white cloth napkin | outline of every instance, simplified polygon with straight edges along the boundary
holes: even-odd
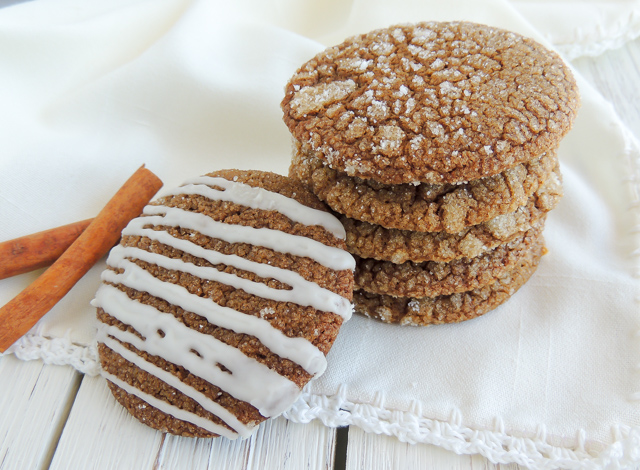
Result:
[[[517,6],[535,19],[536,30],[507,1],[352,1],[244,0],[240,1],[134,0],[41,0],[0,10],[0,239],[5,240],[93,216],[137,167],[144,163],[172,188],[187,178],[221,168],[255,168],[287,173],[292,144],[279,107],[285,83],[297,67],[324,47],[357,33],[399,22],[460,19],[482,22],[518,31],[542,41],[567,38],[563,46],[578,44],[571,55],[589,53],[638,34],[636,2],[614,1],[617,13],[582,24],[582,33],[561,15],[586,3],[599,11],[601,5],[591,2],[516,2]],[[287,416],[296,421],[319,419],[331,426],[352,424],[412,442],[433,443],[461,453],[481,453],[497,462],[515,462],[537,468],[622,465],[640,457],[640,339],[638,259],[630,255],[640,246],[630,233],[639,223],[640,163],[637,149],[607,103],[578,76],[584,102],[576,123],[560,149],[566,196],[549,218],[545,234],[549,251],[534,277],[507,304],[481,318],[461,324],[422,328],[389,326],[356,316],[346,324],[330,354],[327,374],[311,384]],[[70,364],[86,373],[96,373],[93,312],[89,304],[98,285],[103,262],[92,269],[66,297],[11,349],[19,358]],[[38,275],[34,272],[0,282],[0,303],[5,303]]]
[[[594,56],[607,50],[619,47],[625,43],[640,36],[640,1],[636,0],[512,0],[513,4],[533,26],[567,58],[572,59],[585,55]]]

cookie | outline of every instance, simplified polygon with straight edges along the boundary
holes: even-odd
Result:
[[[419,232],[394,229],[386,229],[381,226],[358,221],[344,216],[339,216],[347,233],[346,243],[348,251],[362,258],[369,258],[388,261],[398,264],[408,261],[420,262],[429,261],[447,262],[463,257],[474,258],[498,246],[511,241],[533,227],[543,226],[547,213],[556,206],[562,195],[561,175],[557,166],[543,185],[530,197],[526,205],[520,207],[514,212],[502,215],[483,223],[468,227],[455,235],[444,232]]]
[[[391,185],[350,176],[343,172],[333,170],[320,159],[304,154],[298,145],[290,166],[289,175],[307,184],[315,194],[337,212],[351,218],[389,228],[414,231],[458,233],[466,227],[484,222],[497,216],[514,211],[526,203],[530,195],[538,189],[547,178],[557,163],[556,150],[550,150],[538,158],[514,166],[497,175],[476,179],[463,184],[407,184]]]
[[[302,66],[288,82],[281,105],[286,125],[305,153],[325,161],[332,168],[363,179],[373,179],[386,184],[397,184],[422,182],[434,184],[459,183],[497,174],[520,163],[529,161],[556,147],[561,139],[571,127],[579,106],[578,88],[570,70],[558,55],[530,39],[498,28],[467,22],[430,22],[394,26],[354,37],[317,55]]]
[[[469,320],[482,315],[494,309],[509,299],[534,273],[545,250],[543,243],[539,243],[511,270],[502,275],[494,283],[470,291],[434,297],[419,298],[397,297],[381,294],[374,294],[359,290],[354,293],[355,311],[362,315],[388,323],[398,323],[403,325],[422,326],[427,325],[459,322]]]
[[[475,258],[462,258],[446,263],[432,261],[419,263],[409,261],[399,264],[379,260],[356,258],[355,288],[371,293],[388,295],[396,297],[412,297],[417,298],[447,295],[476,289],[492,283],[516,266],[534,250],[543,244],[542,227],[538,226],[529,230],[523,235],[510,242],[500,246]]]
[[[98,346],[103,374],[116,399],[137,419],[155,429],[184,436],[237,438],[249,436],[259,423],[288,409],[300,395],[303,385],[324,371],[328,352],[342,324],[352,313],[354,258],[345,251],[345,230],[324,204],[299,183],[282,176],[267,172],[227,170],[196,178],[147,206],[140,217],[132,221],[122,233],[121,243],[111,251],[94,303],[99,321]]]

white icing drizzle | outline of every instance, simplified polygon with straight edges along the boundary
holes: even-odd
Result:
[[[294,235],[266,228],[254,228],[249,226],[231,225],[216,221],[203,214],[188,211],[172,207],[151,205],[144,208],[143,213],[151,217],[141,218],[143,222],[138,222],[139,219],[134,219],[132,226],[155,224],[192,229],[210,237],[219,239],[232,243],[245,243],[265,247],[275,251],[313,259],[320,264],[333,270],[352,270],[356,267],[354,258],[346,251],[335,247],[329,246],[308,238]],[[125,235],[131,235],[128,225],[121,234]]]
[[[226,344],[209,335],[203,334],[186,326],[172,315],[161,312],[151,306],[132,300],[123,292],[110,285],[102,285],[97,291],[94,305],[99,306],[116,319],[131,326],[145,338],[144,341],[132,333],[113,327],[107,329],[108,334],[141,350],[181,366],[210,383],[219,387],[237,399],[247,402],[257,408],[264,417],[276,416],[284,412],[302,392],[295,384],[263,364],[248,357],[235,347]],[[220,363],[231,372],[226,372],[215,365]],[[198,355],[191,351],[197,351]]]
[[[186,311],[194,313],[203,317],[212,324],[241,333],[252,335],[273,352],[281,357],[289,359],[298,364],[312,375],[321,374],[326,369],[326,358],[320,350],[304,338],[288,337],[279,330],[273,327],[267,320],[251,315],[247,315],[230,308],[221,306],[208,299],[192,294],[182,286],[161,281],[146,271],[130,261],[123,259],[113,264],[109,261],[109,265],[125,270],[120,274],[108,269],[102,273],[102,279],[106,282],[123,285],[165,300],[169,303],[180,307]],[[111,310],[105,309],[111,315]]]
[[[220,177],[201,176],[184,181],[185,185],[163,195],[178,195],[185,194],[202,196],[212,200],[221,200],[247,206],[252,208],[279,212],[295,222],[310,226],[317,225],[321,226],[338,238],[345,239],[346,235],[345,229],[339,220],[330,213],[303,205],[294,199],[272,191],[242,183],[228,180]],[[217,186],[225,189],[222,192],[209,186]]]
[[[117,262],[125,258],[136,258],[167,269],[189,273],[200,278],[220,282],[254,295],[267,299],[284,302],[290,302],[304,306],[311,306],[318,310],[335,313],[347,320],[351,314],[351,304],[343,297],[306,280],[295,272],[260,263],[256,263],[237,256],[225,255],[211,250],[207,250],[186,240],[177,239],[165,232],[161,232],[148,229],[142,229],[136,234],[143,235],[149,234],[152,239],[162,238],[170,243],[175,248],[179,249],[178,245],[185,247],[184,251],[198,257],[197,252],[214,264],[223,263],[225,258],[230,258],[231,262],[243,265],[245,270],[261,275],[257,271],[268,272],[274,276],[269,276],[291,286],[291,290],[271,288],[267,285],[242,278],[234,274],[223,272],[211,267],[200,267],[184,261],[133,247],[116,246],[109,255],[110,262]]]
[[[123,358],[137,367],[156,377],[195,401],[204,409],[215,415],[228,425],[234,429],[234,431],[229,430],[228,428],[211,423],[214,428],[208,430],[217,434],[233,439],[237,437],[247,437],[251,435],[256,426],[250,427],[239,421],[235,415],[199,391],[183,382],[174,375],[166,371],[126,348],[118,341],[111,337],[115,337],[113,330],[121,331],[115,327],[102,324],[98,329],[97,340],[104,344]],[[172,411],[171,415],[175,417],[175,413]]]
[[[144,392],[134,387],[112,374],[101,370],[101,375],[106,379],[125,391],[125,392],[136,396],[150,405],[159,410],[178,419],[191,423],[208,431],[214,433],[233,439],[237,437],[237,434],[228,432],[229,430],[195,414],[177,407]]]

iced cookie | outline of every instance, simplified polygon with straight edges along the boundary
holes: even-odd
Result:
[[[487,221],[497,216],[511,212],[526,203],[528,199],[544,182],[557,164],[556,150],[551,150],[539,157],[505,170],[497,175],[476,179],[463,184],[405,184],[391,185],[349,176],[345,173],[333,170],[320,159],[305,154],[297,147],[288,174],[308,185],[316,195],[337,212],[351,218],[389,228],[414,231],[458,233],[466,227]]]
[[[453,323],[469,320],[480,316],[506,302],[530,277],[534,273],[545,250],[541,239],[515,267],[498,278],[494,283],[472,290],[454,294],[422,298],[397,297],[381,294],[374,294],[359,290],[354,293],[355,312],[388,323],[398,323],[404,325],[422,326],[432,324]]]
[[[492,283],[516,266],[543,242],[542,226],[528,230],[523,236],[474,258],[462,258],[446,263],[433,261],[418,263],[410,261],[399,264],[379,260],[356,258],[355,289],[360,289],[372,293],[390,295],[396,297],[433,297],[472,290]]]
[[[579,93],[570,70],[558,55],[530,39],[513,32],[469,22],[431,22],[385,28],[351,38],[318,54],[299,69],[287,84],[282,105],[286,125],[305,153],[325,161],[332,169],[365,179],[372,179],[388,184],[425,182],[435,184],[458,183],[498,174],[518,164],[532,160],[555,147],[571,127],[579,106]]]
[[[115,398],[138,420],[156,429],[184,436],[246,438],[264,419],[278,415],[293,405],[305,383],[324,372],[327,355],[342,323],[351,316],[354,258],[346,252],[343,227],[316,197],[298,183],[282,176],[266,172],[225,170],[194,179],[147,206],[140,217],[132,221],[122,233],[121,243],[111,251],[94,303],[99,321],[98,346],[103,373]]]

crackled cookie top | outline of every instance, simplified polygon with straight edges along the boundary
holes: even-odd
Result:
[[[248,436],[262,420],[280,414],[295,401],[305,383],[324,372],[328,352],[343,321],[350,317],[354,260],[345,250],[344,228],[325,206],[299,183],[280,175],[265,172],[226,170],[196,178],[147,206],[141,216],[135,219],[123,230],[121,243],[111,251],[94,304],[98,309],[98,344],[103,374],[117,400],[142,422],[154,428],[180,435],[207,437],[220,435],[232,438]]]
[[[285,123],[305,151],[325,160],[333,168],[351,175],[392,184],[423,182],[440,184],[461,182],[496,174],[520,162],[527,161],[556,146],[571,126],[579,105],[579,97],[574,78],[559,56],[534,41],[512,32],[473,23],[459,22],[443,23],[431,22],[395,26],[354,37],[319,54],[301,67],[287,85],[282,105]]]

